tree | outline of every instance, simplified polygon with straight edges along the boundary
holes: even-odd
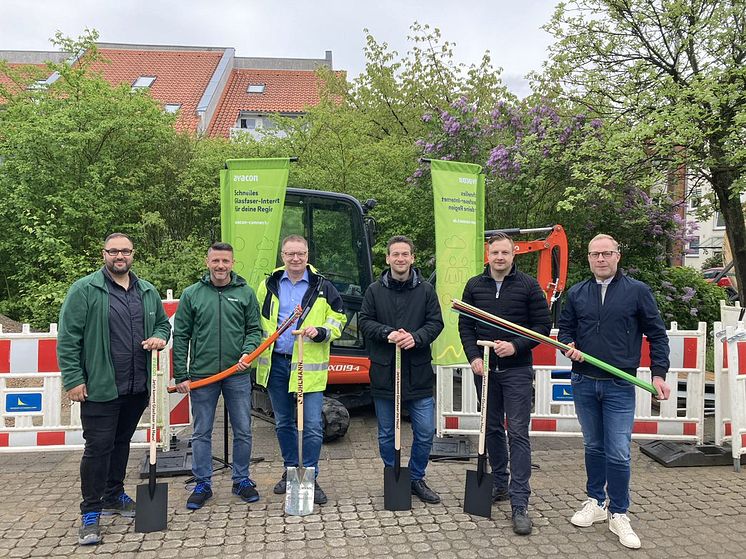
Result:
[[[135,269],[156,284],[163,296],[169,287],[178,292],[198,278],[209,242],[220,239],[219,171],[227,158],[248,156],[247,146],[175,133],[173,119],[147,92],[133,92],[127,83],[114,88],[90,68],[99,59],[95,44],[96,32],[89,32],[75,41],[58,35],[55,42],[64,52],[85,52],[75,63],[49,64],[45,76],[55,70],[60,76],[48,89],[33,85],[39,74],[25,70],[13,72],[16,86],[2,90],[3,109],[0,113],[0,218],[4,226],[0,241],[0,308],[9,315],[42,326],[55,320],[66,290],[73,281],[101,266],[101,243],[106,234],[119,230],[133,236],[137,252]]]
[[[571,265],[569,284],[587,275],[586,254],[588,240],[596,233],[613,231],[625,254],[624,264],[628,272],[638,274],[642,272],[654,277],[661,272],[673,245],[680,243],[683,230],[677,216],[677,205],[664,195],[651,193],[649,185],[658,174],[648,168],[628,169],[616,167],[608,149],[609,138],[614,134],[614,126],[569,107],[558,106],[546,99],[534,97],[511,103],[500,101],[492,108],[479,106],[464,98],[455,99],[449,110],[423,116],[429,127],[428,134],[417,143],[426,157],[473,162],[482,165],[486,174],[486,228],[528,228],[562,223],[568,232]],[[428,165],[422,165],[414,174],[415,181],[429,184]]]
[[[685,164],[691,182],[707,181],[716,196],[715,207],[722,213],[733,252],[741,302],[746,304],[746,226],[739,196],[746,186],[743,167],[746,160],[746,12],[743,0],[571,0],[558,7],[547,29],[558,40],[550,49],[550,58],[543,76],[536,76],[537,86],[545,92],[584,106],[604,119],[619,124],[609,146],[612,154],[627,168],[648,167],[674,169]]]

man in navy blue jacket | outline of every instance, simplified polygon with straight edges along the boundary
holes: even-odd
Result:
[[[640,363],[642,335],[646,336],[649,342],[652,379],[660,401],[668,398],[671,390],[665,380],[669,367],[669,347],[667,334],[652,292],[646,284],[623,275],[618,270],[620,255],[618,244],[611,236],[599,234],[589,242],[588,262],[594,277],[573,286],[568,292],[559,323],[559,340],[574,348],[565,354],[573,360],[572,381],[574,402],[584,439],[588,499],[570,521],[576,526],[589,527],[595,522],[606,521],[610,512],[609,527],[623,546],[635,549],[640,547],[640,540],[631,527],[626,513],[629,505],[630,458],[630,444],[635,412],[635,386],[583,361],[581,350],[635,376]]]

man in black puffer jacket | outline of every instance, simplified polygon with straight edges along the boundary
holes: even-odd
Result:
[[[532,531],[532,523],[526,512],[530,494],[531,454],[529,431],[533,381],[532,350],[537,343],[462,315],[459,319],[459,332],[463,348],[475,375],[478,395],[481,391],[481,376],[487,368],[490,373],[487,400],[487,422],[486,439],[488,454],[494,478],[493,501],[511,499],[513,528],[516,534],[527,535]],[[550,334],[551,318],[545,296],[535,279],[517,270],[513,263],[515,248],[513,240],[503,233],[497,233],[488,240],[488,263],[483,274],[470,279],[464,288],[463,301],[469,304],[545,335]],[[488,368],[483,362],[483,352],[477,340],[495,341],[497,345],[490,357]],[[507,417],[509,451],[506,444],[505,423]],[[510,477],[507,472],[508,454],[510,462]]]
[[[388,241],[386,261],[390,268],[383,273],[380,279],[369,286],[365,294],[359,317],[359,326],[365,338],[371,362],[369,374],[378,423],[378,437],[381,456],[386,466],[394,466],[394,343],[402,349],[401,370],[401,404],[408,409],[413,431],[413,442],[409,462],[412,484],[412,493],[427,503],[440,503],[440,496],[426,485],[424,478],[435,430],[433,389],[434,378],[430,345],[442,331],[444,325],[437,296],[431,284],[422,281],[419,271],[412,267],[414,260],[414,245],[408,237],[396,236]]]

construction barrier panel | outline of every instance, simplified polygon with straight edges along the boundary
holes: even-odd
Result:
[[[668,334],[669,338],[671,367],[666,379],[672,389],[672,398],[659,403],[658,410],[654,409],[652,395],[645,390],[637,389],[635,420],[632,437],[636,439],[689,441],[703,443],[706,334],[706,323],[700,322],[697,330],[679,330],[676,323],[672,323]],[[558,349],[545,345],[538,345],[533,352],[535,373],[534,388],[534,408],[531,418],[530,435],[535,436],[582,436],[581,429],[575,413],[570,378],[571,362]],[[479,416],[472,372],[468,365],[437,367],[436,410],[437,436],[460,435],[477,435],[479,430]],[[639,378],[651,381],[648,342],[643,338],[642,361],[637,373]],[[678,411],[675,388],[682,379],[686,379],[686,407]],[[557,331],[553,329],[551,336],[556,339]]]
[[[715,386],[716,406],[715,441],[716,445],[731,444],[734,467],[740,472],[740,456],[746,453],[746,330],[742,321],[735,324],[724,326],[723,323],[715,323],[714,329],[715,343]]]
[[[56,355],[57,325],[51,324],[48,332],[31,333],[29,325],[25,324],[21,333],[3,333],[0,326],[0,452],[19,452],[39,450],[69,450],[82,448],[84,444],[80,419],[80,404],[63,399],[63,388]],[[172,430],[186,428],[191,422],[189,400],[188,395],[167,393],[165,389],[166,380],[173,377],[171,338],[165,350],[161,352],[159,369],[169,373],[164,377],[159,404],[159,431],[157,435],[163,449],[168,451]],[[132,439],[133,446],[146,446],[150,436],[148,426],[142,422]],[[169,289],[167,297],[163,302],[166,313],[172,323],[178,304]],[[147,421],[148,415],[147,411],[142,418]]]

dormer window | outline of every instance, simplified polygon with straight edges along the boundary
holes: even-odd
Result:
[[[248,93],[262,94],[265,90],[265,85],[266,84],[263,83],[259,84],[249,84],[247,90]]]
[[[181,104],[166,104],[164,107],[165,112],[168,113],[173,114],[177,112],[181,108]]]
[[[139,76],[132,86],[132,91],[137,90],[150,88],[154,82],[156,78],[155,76]]]

